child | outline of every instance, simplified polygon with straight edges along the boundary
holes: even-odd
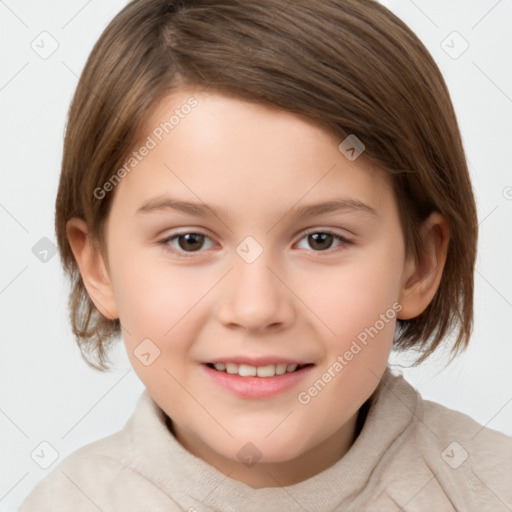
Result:
[[[85,67],[70,109],[56,209],[56,230],[63,264],[73,283],[70,303],[72,327],[85,358],[98,369],[108,369],[108,348],[121,333],[132,365],[146,388],[124,430],[73,452],[31,492],[20,511],[359,511],[511,511],[512,440],[478,424],[469,417],[423,399],[403,378],[392,373],[386,363],[392,347],[418,351],[421,362],[450,337],[454,356],[467,345],[472,328],[473,274],[477,241],[476,209],[459,131],[447,88],[431,56],[413,33],[385,7],[371,0],[215,0],[134,0],[116,16],[96,44]]]

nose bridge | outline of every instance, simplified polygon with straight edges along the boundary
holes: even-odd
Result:
[[[273,263],[269,257],[268,251],[267,254],[258,256],[254,261],[248,262],[242,258],[238,258],[234,265],[235,293],[238,298],[246,300],[259,296],[268,300],[274,300],[278,292],[277,287],[280,284],[271,270]]]
[[[220,311],[221,321],[227,324],[236,324],[252,330],[260,330],[271,325],[281,325],[290,322],[293,316],[293,307],[291,303],[291,294],[275,274],[279,275],[271,250],[265,249],[253,237],[247,237],[236,249],[230,281],[230,288]]]

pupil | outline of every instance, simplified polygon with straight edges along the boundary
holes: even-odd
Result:
[[[187,234],[179,236],[179,244],[181,249],[195,251],[201,248],[204,240],[204,236],[200,234],[193,233]],[[185,238],[186,242],[182,243]]]
[[[308,240],[312,248],[316,248],[321,250],[324,249],[328,249],[332,243],[333,235],[328,233],[315,233],[308,236]],[[321,245],[323,242],[324,244],[327,239],[329,242],[326,247]]]

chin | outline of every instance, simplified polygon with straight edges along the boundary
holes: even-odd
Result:
[[[222,456],[231,460],[244,463],[247,457],[257,461],[259,463],[267,463],[271,464],[284,463],[295,459],[304,453],[308,449],[303,445],[304,439],[294,439],[293,436],[287,435],[280,436],[276,435],[273,439],[266,438],[268,431],[263,435],[250,435],[234,436],[234,438],[227,443],[217,444],[210,445],[212,449]],[[274,436],[273,432],[270,437]]]

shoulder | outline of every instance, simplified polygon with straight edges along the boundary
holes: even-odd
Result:
[[[466,414],[448,408],[437,403],[420,399],[421,429],[418,425],[419,438],[423,440],[426,448],[430,448],[434,445],[441,450],[441,459],[450,467],[461,466],[468,460],[473,468],[489,473],[499,473],[508,468],[508,474],[501,473],[502,476],[511,476],[512,466],[512,438],[502,433],[482,425]]]
[[[510,484],[512,477],[512,438],[502,433],[483,426],[466,414],[454,410],[437,403],[423,399],[419,393],[401,377],[396,377],[397,381],[396,392],[414,393],[415,397],[411,403],[412,415],[411,423],[399,443],[402,460],[410,459],[402,467],[408,467],[412,470],[423,470],[427,487],[437,488],[439,494],[445,495],[450,503],[457,503],[464,510],[492,511],[509,510],[512,505],[512,490]]]
[[[423,420],[434,428],[440,437],[446,440],[454,436],[458,437],[466,443],[468,449],[472,448],[478,451],[486,449],[492,451],[497,455],[497,451],[502,451],[502,455],[510,455],[512,447],[512,437],[482,425],[466,414],[446,407],[438,403],[421,399]]]
[[[117,454],[125,453],[128,448],[123,431],[117,433],[84,446],[70,454],[36,485],[20,507],[19,512],[58,510],[64,508],[69,510],[86,511],[96,509],[95,497],[100,484],[104,485],[123,469],[123,465]]]
[[[137,448],[134,436],[137,430],[147,427],[147,434],[151,437],[151,429],[157,418],[153,417],[155,409],[145,391],[139,399],[135,410],[121,431],[86,445],[71,453],[42,480],[34,488],[22,504],[18,512],[60,512],[64,510],[72,510],[76,512],[96,512],[100,510],[142,510],[148,507],[153,511],[173,510],[172,505],[154,483],[143,477],[139,469],[146,463]]]

